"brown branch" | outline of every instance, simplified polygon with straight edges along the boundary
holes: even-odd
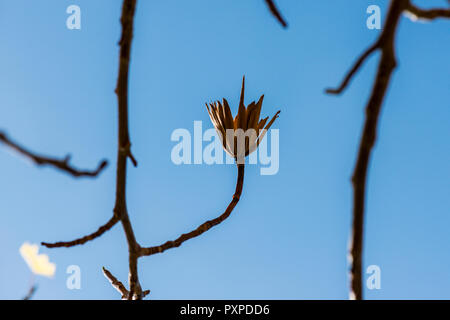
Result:
[[[354,196],[353,199],[353,212],[352,237],[350,251],[351,271],[350,275],[352,295],[355,299],[359,300],[363,299],[362,270],[364,225],[365,193],[368,167],[372,150],[375,143],[378,120],[383,101],[396,63],[394,48],[396,30],[402,13],[410,0],[392,0],[390,6],[383,31],[380,36],[380,40],[381,59],[379,63],[376,78],[371,95],[366,107],[366,117],[355,168],[353,173],[352,180]]]
[[[144,248],[141,249],[141,256],[147,256],[152,255],[157,253],[161,253],[169,249],[179,247],[183,243],[188,240],[199,236],[213,227],[219,224],[229,217],[234,208],[238,202],[240,198],[242,191],[244,179],[244,164],[238,164],[238,174],[236,187],[235,192],[231,201],[223,214],[216,218],[212,220],[207,221],[202,224],[194,230],[188,233],[183,234],[175,240],[169,241],[161,245],[152,247]]]
[[[122,300],[127,300],[129,296],[129,292],[122,283],[116,277],[112,275],[110,271],[109,271],[104,267],[102,267],[102,270],[105,277],[109,280],[111,284],[122,296]],[[142,298],[146,296],[150,293],[150,290],[146,290],[142,292]]]
[[[112,275],[110,271],[109,271],[104,267],[102,267],[102,270],[105,277],[109,280],[111,284],[122,296],[122,300],[127,300],[129,296],[129,292],[122,283],[116,277]],[[146,290],[142,292],[142,298],[146,296],[150,293],[150,290]]]
[[[352,297],[359,300],[363,298],[362,272],[362,268],[364,225],[365,193],[367,181],[367,174],[371,153],[376,140],[378,122],[381,109],[393,72],[396,66],[395,47],[395,35],[402,12],[411,11],[421,17],[435,18],[438,17],[447,17],[448,12],[440,10],[421,10],[412,5],[409,0],[392,0],[388,12],[385,24],[383,30],[378,39],[358,60],[346,77],[341,85],[338,89],[328,89],[327,92],[335,94],[341,92],[345,88],[352,77],[361,66],[365,59],[373,52],[378,49],[381,51],[381,58],[378,65],[376,77],[369,100],[366,106],[366,114],[364,126],[355,167],[352,178],[353,192],[353,211],[352,234],[350,250],[349,256],[351,264],[350,274],[351,282]]]
[[[77,245],[81,245],[87,242],[95,239],[99,237],[104,233],[112,228],[119,220],[118,216],[114,215],[107,223],[98,228],[98,230],[93,233],[78,239],[72,241],[51,243],[41,242],[41,246],[42,245],[48,248],[68,247],[72,247]]]
[[[69,165],[70,156],[66,156],[65,158],[61,159],[54,158],[38,155],[28,150],[24,147],[13,141],[9,138],[7,136],[4,132],[0,132],[0,141],[12,149],[26,157],[31,160],[36,164],[40,166],[49,165],[47,166],[52,166],[65,172],[70,174],[75,177],[95,177],[107,166],[108,162],[104,160],[100,163],[96,170],[91,171],[85,170],[79,170]]]
[[[138,165],[137,161],[131,151],[131,144],[129,141],[128,145],[124,146],[126,147],[119,150],[124,153],[131,161],[134,166],[135,167],[139,166]]]
[[[122,299],[127,299],[128,297],[129,292],[122,283],[123,282],[118,281],[116,277],[112,275],[110,271],[109,271],[104,267],[102,267],[102,270],[104,275],[110,282],[113,287],[122,295]]]
[[[227,219],[235,207],[239,200],[242,192],[244,176],[244,165],[238,164],[238,174],[236,188],[232,200],[223,214],[212,220],[207,221],[191,232],[184,234],[174,241],[169,241],[158,247],[142,248],[136,240],[127,209],[126,200],[126,185],[127,163],[128,157],[136,167],[137,162],[130,150],[130,143],[128,123],[128,90],[131,46],[133,35],[133,28],[136,5],[136,0],[124,0],[122,6],[121,23],[122,29],[120,42],[119,69],[116,91],[118,102],[118,143],[115,204],[114,209],[114,215],[107,223],[92,234],[70,242],[42,243],[42,245],[52,248],[57,247],[69,247],[87,242],[98,237],[120,221],[127,239],[129,255],[129,290],[107,270],[103,268],[104,275],[121,294],[123,299],[133,300],[142,299],[151,291],[141,289],[138,277],[138,261],[140,257],[162,252],[168,249],[178,247],[184,242],[198,236]]]
[[[127,293],[127,299],[140,299],[146,295],[149,291],[142,291],[138,278],[137,264],[141,247],[137,242],[135,236],[128,214],[126,202],[126,185],[127,163],[128,158],[132,161],[133,165],[137,167],[137,162],[130,149],[131,145],[129,136],[128,119],[128,89],[131,45],[133,36],[133,27],[136,5],[136,0],[124,0],[122,5],[121,22],[122,29],[120,42],[119,68],[117,84],[115,92],[118,100],[118,144],[117,161],[116,184],[116,194],[114,210],[114,214],[107,224],[103,225],[94,233],[79,239],[70,242],[46,243],[41,244],[50,248],[59,247],[69,247],[85,243],[98,237],[108,230],[118,222],[121,222],[127,240],[129,252],[129,283],[130,289]],[[115,287],[119,286],[120,292],[125,293],[123,285],[119,282],[104,268],[105,276],[110,279]]]
[[[126,204],[126,184],[127,158],[131,159],[136,166],[137,164],[130,150],[131,143],[129,138],[128,119],[128,85],[131,47],[133,35],[133,28],[136,5],[136,0],[123,0],[121,19],[122,32],[120,41],[119,70],[116,91],[118,102],[118,126],[119,124],[118,137],[117,170],[116,183],[116,191],[115,212],[118,212],[127,240],[129,252],[129,284],[130,288],[129,292],[128,299],[142,298],[142,291],[139,284],[137,266],[140,248],[139,244],[137,243],[129,217]]]
[[[339,87],[337,88],[330,88],[326,89],[326,93],[331,94],[340,94],[347,87],[349,83],[352,78],[360,68],[365,60],[375,51],[382,48],[384,37],[383,32],[378,41],[377,41],[371,46],[363,52],[352,68],[349,71]],[[427,10],[421,9],[415,6],[408,1],[408,3],[404,11],[414,16],[415,18],[431,20],[437,18],[450,18],[450,9],[431,9]]]
[[[405,12],[410,14],[411,15],[416,19],[431,20],[439,18],[450,18],[450,9],[446,8],[427,9],[423,9],[419,8],[411,3],[410,2],[405,10]]]
[[[337,88],[330,88],[326,89],[326,93],[331,94],[340,94],[347,86],[352,78],[356,73],[362,65],[365,60],[377,49],[379,48],[379,43],[377,42],[371,46],[366,50],[363,53],[360,57],[355,63],[353,67],[349,71],[339,87]]]
[[[276,6],[273,0],[265,0],[266,3],[270,11],[273,15],[280,23],[285,29],[287,27],[287,23],[282,16],[280,12]]]

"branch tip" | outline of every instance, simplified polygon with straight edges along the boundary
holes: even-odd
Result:
[[[96,177],[108,164],[107,160],[103,160],[95,170],[80,170],[75,168],[69,164],[71,157],[70,155],[66,155],[64,158],[60,159],[39,155],[32,152],[15,142],[8,138],[5,133],[0,131],[0,141],[9,147],[13,150],[29,159],[39,166],[46,165],[52,166],[75,177]]]
[[[282,16],[280,12],[275,4],[273,0],[265,0],[266,3],[269,9],[272,14],[284,28],[287,28],[288,25],[284,18]]]

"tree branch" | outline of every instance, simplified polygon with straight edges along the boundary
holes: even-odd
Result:
[[[381,49],[381,59],[379,63],[376,77],[370,98],[366,107],[366,117],[363,132],[360,143],[357,159],[352,178],[353,190],[353,211],[352,234],[349,256],[350,264],[351,297],[358,300],[363,299],[362,270],[362,263],[364,220],[365,198],[365,192],[367,173],[370,157],[376,138],[377,125],[381,108],[392,73],[396,66],[396,62],[394,48],[394,42],[395,34],[400,17],[402,13],[408,5],[409,0],[392,0],[383,30],[377,41],[363,53],[354,66],[347,75],[342,84],[338,89],[328,89],[327,93],[337,94],[341,92],[347,85],[351,78],[370,54],[377,49]]]
[[[122,283],[123,282],[118,281],[117,278],[112,275],[110,271],[109,271],[104,267],[102,267],[102,270],[104,275],[110,282],[113,287],[122,295],[122,299],[127,299],[128,297],[129,292]]]
[[[326,93],[331,94],[340,94],[347,86],[352,78],[356,73],[362,65],[365,60],[377,49],[379,48],[379,43],[377,42],[371,46],[367,49],[366,49],[347,74],[341,84],[338,88],[330,88],[326,89]]]
[[[410,2],[405,10],[405,13],[409,14],[413,21],[414,20],[422,19],[425,20],[433,20],[439,18],[450,18],[450,9],[446,8],[427,9],[423,9],[419,8],[411,3]]]
[[[114,215],[107,223],[98,228],[98,230],[93,233],[78,239],[72,241],[51,243],[41,242],[41,246],[42,245],[48,248],[68,247],[72,247],[77,245],[81,245],[89,241],[91,241],[99,237],[104,233],[112,228],[119,220],[118,216]]]
[[[91,171],[85,170],[80,170],[76,169],[69,164],[70,156],[66,156],[65,158],[61,159],[46,157],[39,155],[35,154],[24,147],[13,141],[9,138],[7,136],[4,132],[0,132],[0,141],[15,151],[21,154],[31,160],[36,164],[40,166],[48,165],[56,168],[70,174],[74,177],[95,177],[107,166],[108,162],[104,160],[100,163],[96,170]]]
[[[266,3],[270,11],[274,17],[278,20],[281,25],[285,28],[287,27],[287,23],[282,16],[275,4],[273,0],[265,0]]]
[[[367,174],[371,153],[376,140],[377,127],[381,109],[392,74],[396,66],[395,47],[395,35],[401,15],[405,12],[410,12],[419,17],[430,19],[449,16],[448,10],[442,9],[423,10],[416,7],[410,3],[410,0],[391,0],[391,1],[384,28],[377,41],[363,53],[349,72],[340,86],[336,89],[327,89],[326,92],[330,94],[339,94],[345,89],[351,79],[367,58],[378,48],[381,52],[381,58],[378,67],[375,82],[368,102],[366,106],[366,117],[355,167],[352,178],[353,192],[353,214],[351,248],[350,249],[349,258],[351,265],[350,275],[351,281],[352,298],[359,299],[363,299],[362,272],[363,240],[364,224],[365,196],[365,190],[367,182]]]
[[[113,287],[121,294],[122,298],[122,300],[127,300],[129,296],[129,292],[121,282],[115,277],[104,267],[102,267],[103,272],[104,276],[108,279]],[[150,289],[142,292],[142,298],[146,296],[150,293]]]
[[[132,226],[129,217],[126,204],[126,184],[127,158],[130,158],[135,165],[137,164],[130,150],[131,143],[130,142],[128,124],[128,88],[129,78],[130,56],[133,33],[133,28],[136,5],[136,0],[123,0],[121,19],[122,32],[119,44],[120,48],[119,61],[119,70],[116,91],[118,102],[118,126],[119,124],[118,137],[117,170],[116,183],[116,191],[115,212],[118,212],[127,240],[129,252],[129,284],[130,288],[129,292],[128,299],[142,298],[142,291],[139,284],[137,268],[140,247],[136,240]]]
[[[37,289],[37,285],[32,285],[29,289],[26,295],[26,296],[23,297],[23,300],[31,300],[31,299],[34,295]]]
[[[188,233],[183,234],[175,240],[167,242],[161,245],[147,248],[142,248],[140,255],[143,256],[147,256],[152,255],[157,253],[161,253],[169,249],[179,247],[183,243],[188,240],[199,236],[213,227],[219,224],[229,217],[234,208],[238,202],[240,198],[242,192],[244,179],[244,164],[238,166],[238,174],[236,187],[235,192],[231,201],[223,214],[216,218],[212,220],[207,221],[202,224],[194,230]]]
[[[116,183],[116,193],[113,217],[106,224],[102,226],[94,233],[79,239],[70,242],[46,243],[41,244],[50,248],[59,247],[69,247],[81,244],[99,237],[113,226],[120,221],[127,239],[129,254],[129,283],[130,289],[128,292],[127,299],[141,299],[147,291],[142,291],[138,278],[137,264],[141,247],[137,242],[135,236],[128,214],[126,202],[126,185],[127,163],[128,158],[132,161],[133,165],[137,167],[137,162],[130,149],[131,145],[129,136],[128,119],[128,89],[131,45],[133,36],[133,28],[136,5],[136,0],[124,0],[122,5],[121,22],[122,29],[121,36],[119,43],[120,48],[119,59],[119,67],[117,85],[115,90],[118,101],[118,145],[117,160]],[[108,279],[114,279],[110,273],[104,272]]]

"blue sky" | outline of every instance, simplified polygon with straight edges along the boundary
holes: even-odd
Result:
[[[203,103],[226,97],[236,112],[242,75],[247,78],[246,103],[265,95],[262,114],[270,116],[281,108],[282,113],[272,128],[280,129],[280,171],[274,176],[260,176],[258,164],[247,167],[242,199],[228,220],[205,234],[163,254],[139,259],[140,281],[154,299],[346,299],[348,295],[347,256],[352,196],[350,178],[355,160],[366,103],[379,55],[370,58],[343,96],[326,96],[323,89],[338,84],[356,57],[374,40],[380,31],[366,28],[366,7],[378,3],[384,17],[388,1],[299,1],[277,0],[290,28],[283,30],[266,9],[263,0],[138,1],[130,76],[130,134],[139,167],[128,170],[128,203],[130,216],[139,242],[146,246],[161,244],[222,213],[233,195],[237,169],[224,165],[174,165],[169,156],[174,145],[169,136],[178,127],[192,131],[194,120],[203,121],[204,128],[212,128]],[[74,166],[93,169],[103,157],[111,163],[98,179],[75,179],[50,168],[38,168],[0,145],[0,243],[2,251],[0,266],[0,299],[19,299],[27,292],[31,273],[17,251],[23,242],[70,240],[93,231],[111,217],[114,203],[117,106],[114,91],[117,74],[121,0],[45,0],[37,2],[19,0],[0,3],[0,71],[0,128],[29,148],[55,157],[71,153]],[[384,104],[368,181],[364,263],[381,267],[381,290],[364,290],[367,299],[450,299],[450,218],[449,71],[448,54],[450,47],[447,22],[414,23],[403,17],[399,28],[397,42],[398,66]],[[103,265],[125,283],[128,274],[126,241],[120,225],[93,242],[72,249],[42,249],[58,267],[54,279],[37,278],[36,299],[115,299],[120,298],[100,272]],[[81,6],[82,30],[66,29],[66,8],[72,4]],[[66,286],[66,267],[77,264],[81,269],[81,290],[70,290]],[[444,0],[416,1],[417,6],[445,6]]]

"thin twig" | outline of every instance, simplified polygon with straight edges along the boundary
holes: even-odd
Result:
[[[110,271],[109,271],[104,267],[102,267],[102,270],[105,277],[109,280],[111,284],[122,296],[122,300],[127,300],[129,296],[129,292],[122,283],[116,277],[112,275]],[[150,293],[150,290],[146,290],[142,292],[142,298],[146,296]]]
[[[439,18],[450,18],[450,9],[446,8],[445,8],[423,9],[419,8],[411,3],[409,3],[405,11],[407,13],[412,16],[416,19],[431,20]]]
[[[98,230],[93,233],[78,239],[72,241],[62,242],[51,243],[41,242],[41,246],[42,245],[48,248],[68,247],[72,247],[77,245],[81,245],[89,241],[91,241],[99,237],[104,233],[112,228],[119,220],[118,216],[114,215],[107,223],[98,228]]]
[[[37,289],[37,285],[32,285],[29,289],[29,290],[26,295],[26,296],[23,297],[23,300],[31,300],[31,299],[35,293]]]
[[[377,42],[371,46],[366,50],[363,53],[360,57],[355,63],[353,67],[349,71],[339,87],[337,88],[330,88],[326,89],[326,93],[331,94],[340,94],[346,88],[349,83],[351,79],[356,73],[362,65],[365,60],[377,49],[379,48],[379,43]]]
[[[132,162],[134,166],[135,167],[139,166],[138,165],[137,161],[131,151],[131,143],[127,143],[129,144],[123,148],[120,149],[121,152],[125,153],[125,154]]]
[[[273,0],[265,0],[266,3],[270,11],[285,29],[287,27],[287,23],[276,6]]]
[[[179,247],[183,243],[188,240],[199,236],[213,227],[219,224],[229,217],[234,208],[238,202],[240,198],[242,191],[244,179],[244,164],[238,164],[238,174],[236,187],[235,192],[231,201],[223,214],[216,218],[212,220],[207,221],[202,224],[194,230],[188,233],[183,234],[175,240],[172,241],[168,241],[161,245],[152,247],[144,248],[141,249],[141,256],[147,256],[152,255],[157,253],[161,253],[169,249]]]
[[[113,287],[122,295],[122,299],[127,299],[128,297],[129,292],[128,291],[122,283],[123,282],[118,281],[116,277],[115,277],[104,267],[102,267],[102,270],[104,275],[110,282]]]
[[[30,151],[24,147],[13,141],[9,138],[7,136],[4,132],[0,132],[0,141],[12,149],[26,157],[31,160],[36,164],[40,166],[48,165],[56,168],[70,174],[75,177],[95,177],[107,166],[108,162],[105,160],[101,161],[96,170],[91,171],[87,170],[80,170],[73,167],[69,164],[70,156],[66,156],[65,158],[61,159],[54,158],[38,155]]]

